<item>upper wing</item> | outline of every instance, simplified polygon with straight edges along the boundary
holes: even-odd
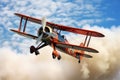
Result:
[[[47,22],[47,26],[48,25],[57,29],[64,30],[62,31],[67,31],[79,34],[92,36],[97,37],[103,37],[105,36],[101,33],[94,31],[88,30],[77,28],[66,26],[53,23],[49,22]]]
[[[71,44],[64,43],[60,42],[52,42],[56,44],[56,46],[66,48],[70,48],[74,49],[81,50],[89,52],[98,53],[98,51],[94,49],[88,47],[84,47]]]
[[[105,36],[101,33],[94,31],[88,30],[77,28],[75,28],[71,27],[58,24],[57,24],[50,22],[46,22],[47,25],[51,27],[65,31],[67,31],[75,33],[84,35],[88,35],[96,37],[103,37]],[[41,19],[34,18],[29,16],[17,13],[14,14],[20,17],[24,17],[22,18],[25,19],[27,18],[27,20],[35,23],[41,24]]]
[[[24,17],[22,18],[25,19],[27,18],[27,20],[35,23],[41,24],[41,20],[36,18],[33,18],[33,17],[22,14],[18,13],[16,13],[14,14],[20,17]]]
[[[16,33],[25,37],[33,39],[37,39],[38,37],[33,35],[22,32],[21,32],[17,30],[12,29],[10,30]]]

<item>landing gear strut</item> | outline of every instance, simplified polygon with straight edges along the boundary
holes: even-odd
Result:
[[[44,45],[42,41],[36,48],[32,45],[30,48],[30,53],[32,54],[34,51],[36,56],[37,55],[40,54],[38,50],[43,47],[47,45],[44,43]]]
[[[59,59],[60,61],[61,57],[57,52],[55,46],[56,45],[52,43],[51,45],[52,45],[54,51],[52,53],[53,60],[54,59],[57,57],[58,61]]]
[[[52,58],[55,59],[56,57],[56,56],[53,52],[52,54]],[[59,61],[61,58],[60,54],[57,58]]]

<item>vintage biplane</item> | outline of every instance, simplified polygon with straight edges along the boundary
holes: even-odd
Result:
[[[85,54],[85,51],[94,53],[98,53],[98,51],[92,48],[88,47],[90,42],[90,40],[92,36],[95,37],[104,37],[104,35],[100,33],[95,31],[87,30],[71,27],[58,24],[53,23],[51,22],[47,22],[45,18],[39,19],[28,16],[23,14],[17,13],[14,14],[21,18],[18,30],[12,29],[10,30],[18,34],[28,38],[34,39],[36,40],[36,44],[38,44],[38,46],[37,47],[31,46],[30,47],[30,53],[36,52],[35,53],[36,56],[37,54],[38,56],[39,52],[38,50],[48,45],[50,45],[53,49],[52,56],[54,60],[57,56],[58,61],[59,60],[61,59],[61,55],[58,53],[56,49],[60,50],[61,51],[78,59],[79,61],[77,62],[81,63],[80,62],[82,58],[82,57],[91,58],[92,58],[92,56],[87,54]],[[61,31],[66,31],[78,34],[81,34],[86,36],[84,42],[80,43],[80,45],[76,45],[72,44],[69,43],[64,35],[61,35]],[[41,24],[41,26],[37,32],[38,33],[37,36],[25,32],[26,30],[27,23],[28,21],[33,22],[39,24]],[[24,23],[23,21],[24,19]]]

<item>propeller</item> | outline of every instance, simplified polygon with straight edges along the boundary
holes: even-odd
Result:
[[[46,18],[44,16],[42,19],[42,25],[44,34],[45,32],[46,22]]]
[[[44,33],[48,35],[48,36],[55,37],[56,35],[57,34],[47,32],[45,31],[46,23],[46,18],[44,16],[41,21],[42,27],[42,31],[41,35],[39,35],[37,40],[36,43],[36,44],[40,43],[38,42],[41,41],[42,38]]]
[[[45,33],[46,20],[46,18],[44,16],[41,21],[42,25],[43,33],[39,36],[38,37],[37,42],[36,40],[36,44],[40,43],[38,42],[41,41],[42,38],[44,33]]]
[[[38,38],[36,42],[36,44],[40,43],[38,42],[41,41],[43,34],[43,32]]]

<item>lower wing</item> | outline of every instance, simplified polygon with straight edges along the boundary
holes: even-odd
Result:
[[[38,37],[24,32],[21,32],[17,30],[12,29],[10,30],[18,34],[31,39],[35,39],[35,41]]]
[[[94,49],[87,47],[78,46],[78,45],[69,44],[61,42],[52,42],[56,44],[56,46],[66,48],[72,48],[73,49],[85,51],[94,53],[98,53],[98,51]]]

